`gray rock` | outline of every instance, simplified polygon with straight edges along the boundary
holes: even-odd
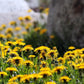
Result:
[[[64,43],[68,42],[66,41],[73,42],[78,46],[84,47],[84,27],[83,29],[84,25],[84,0],[53,0],[51,1],[50,12],[48,22],[48,27],[47,27],[49,31],[49,33],[50,35],[52,31],[55,31],[58,36],[66,42]]]

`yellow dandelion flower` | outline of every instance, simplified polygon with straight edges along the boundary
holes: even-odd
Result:
[[[2,78],[4,77],[2,76],[7,76],[7,73],[5,72],[0,72],[1,79]]]
[[[13,28],[7,28],[5,32],[6,34],[9,33],[13,34]]]
[[[35,58],[35,55],[29,55],[28,58]]]
[[[23,30],[22,35],[25,35],[29,32],[24,31]]]
[[[40,30],[40,35],[41,35],[47,32],[47,29],[44,29]]]
[[[12,59],[10,58],[5,62],[7,62],[11,63],[12,61]]]
[[[38,27],[34,29],[35,32],[39,32],[41,29],[42,28]]]
[[[29,60],[25,60],[27,61],[24,61],[24,63],[27,67],[32,66],[35,64],[31,61]]]
[[[56,37],[54,35],[50,35],[51,40],[52,39]]]
[[[60,74],[62,70],[63,70],[67,68],[64,66],[59,66],[55,67],[52,71],[53,72],[57,72],[55,73]]]
[[[53,82],[48,82],[44,84],[56,84],[56,83],[52,81]]]
[[[74,46],[71,46],[67,49],[72,50],[76,49],[75,48]]]
[[[41,51],[45,51],[46,52],[50,51],[50,48],[46,46],[41,46],[36,48],[35,48],[34,52],[39,53],[41,53]]]
[[[21,29],[21,27],[15,27],[14,31],[15,30],[16,31],[20,31]]]
[[[9,79],[8,82],[12,82],[16,80],[17,78],[18,77],[13,77]]]
[[[75,59],[75,63],[78,64],[79,63],[83,63],[83,59],[81,58],[77,59]]]
[[[24,78],[24,75],[16,75],[16,78],[20,81],[23,76]]]
[[[2,29],[4,28],[0,27],[0,32],[4,30]]]
[[[17,23],[14,21],[12,21],[8,24],[15,26]]]
[[[32,12],[32,9],[30,9],[29,8],[28,13]]]
[[[6,28],[6,24],[2,24],[1,26],[2,28]]]
[[[34,81],[35,81],[40,78],[42,78],[42,76],[38,74],[31,74],[32,77]]]
[[[31,78],[32,78],[32,75],[25,75],[21,78],[20,82],[29,83]]]
[[[48,63],[44,61],[41,61],[41,63],[40,67],[47,67],[48,65]]]
[[[44,71],[49,71],[50,72],[51,71],[49,67],[44,67],[46,68],[42,68],[39,70],[43,72]]]
[[[7,39],[10,39],[12,36],[9,32],[6,36]]]
[[[12,63],[16,65],[19,65],[23,63],[23,58],[19,57],[13,57],[12,59]]]
[[[59,81],[62,82],[66,83],[70,81],[72,79],[67,76],[63,76],[61,77],[60,77]]]
[[[25,16],[24,19],[28,21],[32,20],[32,17],[30,16]]]
[[[64,64],[65,62],[65,58],[61,57],[60,56],[57,60],[59,64]]]
[[[13,67],[10,67],[6,68],[6,71],[9,71],[10,73],[11,76],[15,70],[15,72],[19,71],[15,68]]]
[[[54,57],[55,59],[58,55],[58,54],[57,50],[50,50],[47,54],[48,57],[52,57],[53,58]]]
[[[13,67],[10,67],[6,68],[6,71],[19,71],[15,68]]]
[[[25,44],[25,43],[21,41],[17,41],[14,43],[18,46],[24,46]]]
[[[3,40],[5,37],[5,35],[1,34],[0,35],[0,40]]]
[[[33,50],[33,47],[27,46],[26,46],[21,50],[24,51],[28,52]]]
[[[23,21],[24,19],[21,15],[18,19],[19,21]]]
[[[42,78],[47,78],[47,77],[52,75],[53,74],[49,71],[42,71],[38,74],[44,77]]]
[[[10,57],[19,57],[19,54],[16,52],[12,51],[8,53]]]

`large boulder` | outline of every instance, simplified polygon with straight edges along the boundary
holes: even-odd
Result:
[[[51,0],[50,11],[48,22],[48,26],[47,26],[49,34],[51,34],[51,32],[55,31],[58,36],[63,40],[64,40],[65,44],[68,40],[68,42],[75,43],[77,46],[84,47],[84,0]]]

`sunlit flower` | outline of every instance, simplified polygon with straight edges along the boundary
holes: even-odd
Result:
[[[7,34],[8,33],[13,34],[13,28],[7,28],[5,32]]]
[[[59,66],[55,67],[52,71],[53,72],[57,72],[55,73],[60,74],[62,70],[63,70],[67,68],[64,66]]]
[[[19,21],[23,21],[24,19],[24,18],[20,16],[18,19]]]
[[[12,57],[19,57],[19,54],[17,52],[11,51],[10,53],[9,51],[9,56]]]
[[[12,63],[16,65],[21,65],[23,62],[23,58],[19,57],[13,57],[12,59]]]
[[[53,82],[48,82],[44,84],[56,84],[56,83],[52,81]]]
[[[15,68],[13,67],[10,67],[6,68],[6,71],[19,71]]]
[[[16,77],[20,82],[21,79],[24,75],[17,75]]]
[[[25,22],[24,23],[23,21],[19,24],[24,27],[26,25]]]
[[[20,82],[27,83],[29,83],[31,78],[33,77],[30,75],[25,75],[21,78]]]
[[[10,39],[12,36],[9,32],[6,36],[7,39]]]
[[[41,29],[42,28],[38,27],[34,29],[35,32],[39,32]]]
[[[5,72],[0,72],[1,79],[2,78],[5,76],[7,76],[7,73]]]
[[[50,51],[50,48],[46,46],[41,46],[36,48],[35,48],[34,52],[39,53],[41,53],[41,51],[45,51],[46,52]]]
[[[84,62],[84,54],[80,55],[80,56],[83,60]]]
[[[72,60],[76,57],[73,55],[67,55],[69,56],[65,57],[65,59]]]
[[[32,66],[35,64],[31,61],[29,60],[25,60],[27,61],[24,61],[24,63],[27,67]]]
[[[35,58],[35,55],[29,55],[28,58]]]
[[[14,46],[15,44],[15,43],[11,41],[8,41],[4,43],[8,46]]]
[[[30,27],[29,25],[26,25],[25,28],[28,32]]]
[[[9,24],[13,26],[16,26],[17,23],[15,21],[11,21]]]
[[[15,76],[11,78],[8,80],[9,83],[14,82],[16,82],[14,81],[18,78]]]
[[[65,63],[65,59],[63,57],[59,57],[57,60],[59,64],[64,64]]]
[[[50,50],[47,54],[48,57],[56,58],[58,55],[58,51],[56,50]]]
[[[27,46],[26,46],[21,50],[27,52],[34,50],[33,49],[33,47]]]
[[[12,63],[12,59],[10,58],[5,62],[10,63]]]
[[[42,12],[48,15],[49,11],[49,8],[47,8]]]
[[[0,27],[0,32],[4,30],[2,29],[4,28]]]
[[[43,78],[46,78],[52,75],[53,74],[49,71],[41,71],[39,74],[43,76]]]
[[[27,33],[28,32],[24,31],[23,30],[22,35],[26,35]]]
[[[22,42],[25,40],[21,38],[19,39],[18,39],[15,41]]]
[[[32,17],[30,16],[25,16],[24,19],[28,21],[32,20]]]
[[[68,61],[67,64],[74,69],[76,68],[76,63],[72,61]]]
[[[48,67],[44,67],[39,70],[43,72],[45,71],[47,71],[51,72],[50,68]]]
[[[6,28],[6,24],[2,24],[1,26],[2,28]]]
[[[44,61],[41,61],[41,63],[40,67],[47,67],[48,65],[48,63]]]
[[[73,52],[71,51],[67,51],[66,53],[65,51],[64,57],[65,57],[71,54]]]
[[[14,31],[15,30],[16,31],[20,31],[21,29],[21,27],[15,27]]]
[[[17,40],[15,43],[17,46],[24,46],[26,44],[24,42],[20,41]]]
[[[38,74],[33,74],[31,75],[34,81],[35,81],[40,78],[42,78],[42,75]]]
[[[14,70],[15,72],[18,71],[16,68],[12,67],[7,67],[9,68],[5,68],[7,69],[5,70],[10,72],[10,75],[12,75]]]
[[[72,50],[76,49],[75,48],[74,46],[71,46],[67,49]]]
[[[40,61],[42,59],[46,60],[46,52],[45,51],[41,51],[40,56]]]
[[[62,82],[66,83],[70,81],[72,79],[67,76],[63,76],[61,77],[60,77],[59,81]]]
[[[22,48],[19,47],[15,47],[13,50],[13,52],[21,51],[19,50]]]
[[[55,36],[54,35],[50,35],[50,37],[52,40]]]
[[[83,70],[84,70],[84,63],[81,63],[79,67],[77,68]]]
[[[30,9],[29,8],[28,13],[32,12],[32,9]]]
[[[47,29],[44,29],[40,30],[40,33],[41,35],[47,32]]]
[[[5,35],[1,34],[0,35],[0,40],[3,40],[5,37]]]
[[[81,58],[77,59],[75,59],[75,63],[78,64],[79,63],[83,63],[83,59]]]

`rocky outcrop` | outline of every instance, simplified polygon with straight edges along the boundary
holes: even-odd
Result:
[[[66,42],[66,41],[73,42],[77,45],[83,47],[84,47],[84,0],[51,0],[50,11],[48,22],[48,26],[47,26],[49,34],[51,34],[51,32],[55,31],[58,36]]]

